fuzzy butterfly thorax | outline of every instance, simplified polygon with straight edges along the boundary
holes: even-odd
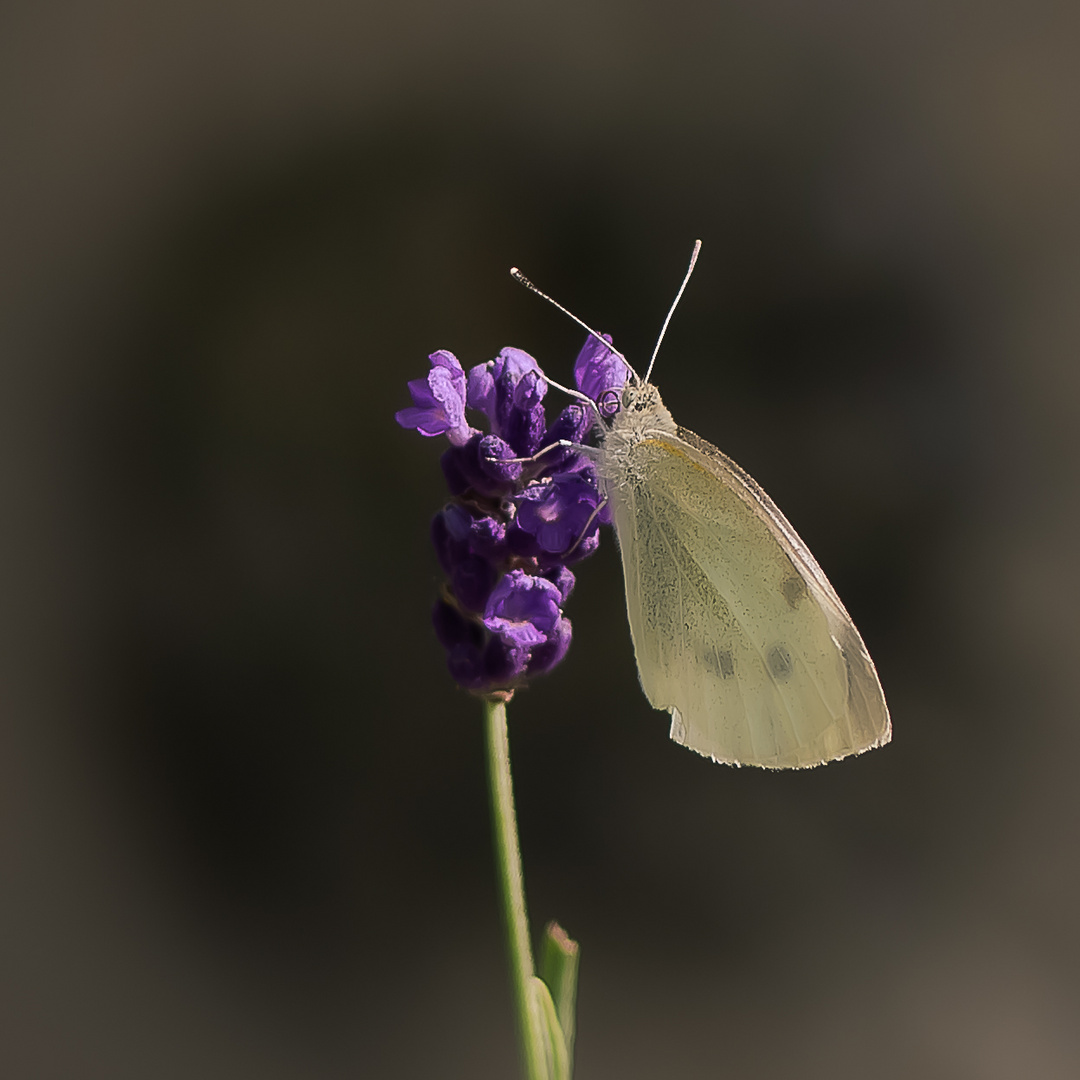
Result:
[[[633,449],[647,438],[677,433],[678,427],[669,411],[663,404],[658,390],[652,383],[628,383],[621,392],[621,406],[602,437],[603,456],[598,467],[602,482],[609,492],[612,484],[630,479],[633,470],[629,460]]]

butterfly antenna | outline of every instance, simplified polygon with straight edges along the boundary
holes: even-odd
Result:
[[[695,242],[689,265],[682,283],[665,319],[651,357],[644,381],[648,382],[662,342],[674,312],[680,300],[693,272],[702,244],[700,239]]]
[[[583,328],[603,346],[622,361],[635,381],[641,382],[633,368],[623,354],[614,348],[609,342],[570,311],[541,290],[533,283],[516,267],[511,267],[510,274],[514,280],[549,303]]]

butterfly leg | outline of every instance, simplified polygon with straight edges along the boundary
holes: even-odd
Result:
[[[565,559],[579,546],[588,534],[594,522],[607,504],[608,500],[605,496],[591,514],[577,539],[575,541],[562,557]]]

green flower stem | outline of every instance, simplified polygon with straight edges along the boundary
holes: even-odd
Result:
[[[527,1080],[544,1080],[548,1075],[547,1058],[541,1036],[542,1017],[536,1015],[534,982],[535,977],[526,910],[520,852],[512,787],[505,702],[485,701],[489,773],[497,867],[508,943],[520,1050]]]

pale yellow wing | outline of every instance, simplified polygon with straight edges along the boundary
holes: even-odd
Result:
[[[719,450],[682,428],[677,435],[660,431],[627,449],[611,497],[623,563],[629,619],[642,684],[651,705],[672,712],[671,738],[717,761],[777,768],[812,766],[884,744],[891,736],[890,719],[876,671],[859,634],[823,572],[785,518],[755,482]]]

